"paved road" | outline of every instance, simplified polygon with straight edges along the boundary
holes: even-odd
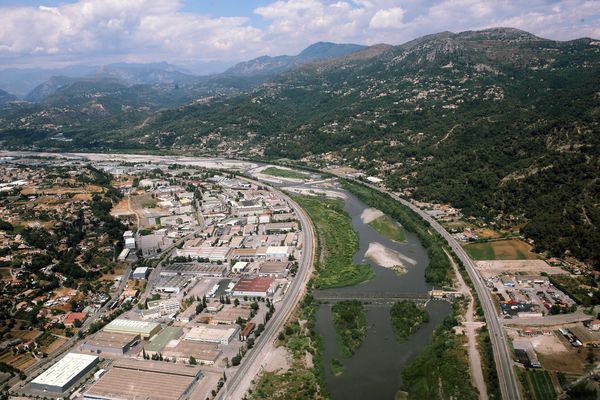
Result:
[[[254,348],[247,353],[239,367],[228,380],[217,396],[215,400],[241,400],[251,387],[252,381],[260,369],[266,355],[264,350],[266,346],[274,341],[276,336],[302,297],[311,274],[314,254],[314,233],[311,220],[299,206],[288,197],[279,192],[281,196],[287,200],[299,217],[301,223],[303,235],[303,250],[298,272],[289,287],[284,300],[279,303],[272,319],[267,323],[264,331]]]
[[[485,283],[477,271],[474,263],[457,241],[436,221],[429,215],[411,203],[392,193],[370,184],[365,184],[371,188],[387,194],[393,198],[414,211],[418,214],[426,221],[445,239],[464,265],[470,278],[474,285],[483,308],[485,317],[490,334],[500,387],[503,399],[508,400],[519,400],[522,398],[518,381],[513,366],[511,351],[494,306],[494,301],[486,287]]]
[[[35,364],[23,370],[23,371],[28,377],[27,382],[31,378],[40,374],[48,363],[52,362],[75,345],[79,339],[76,335],[71,337],[59,347]],[[99,310],[91,316],[82,324],[81,331],[86,331],[92,323],[93,323],[103,316],[108,307],[115,301],[117,301],[119,297],[125,288],[127,283],[127,279],[131,273],[131,266],[129,266],[125,273],[122,276],[122,278],[118,287],[111,297]],[[9,385],[13,385],[10,390],[18,390],[20,386],[24,384],[24,382],[19,382],[17,376],[9,381]]]

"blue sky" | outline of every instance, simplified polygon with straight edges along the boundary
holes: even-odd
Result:
[[[502,26],[519,28],[550,39],[567,40],[586,36],[600,39],[600,6],[597,0],[385,0],[199,0],[72,0],[66,1],[0,0],[0,67],[55,67],[78,63],[94,65],[120,61],[133,62],[165,61],[186,66],[221,66],[263,55],[295,54],[316,41],[370,44],[382,43],[399,44],[420,36],[447,30],[456,32]]]

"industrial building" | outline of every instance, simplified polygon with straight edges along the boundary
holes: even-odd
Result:
[[[227,271],[227,267],[225,264],[219,265],[190,262],[185,263],[175,263],[168,265],[164,265],[161,267],[160,276],[162,277],[180,275],[204,276],[217,277],[223,277]]]
[[[239,326],[235,325],[222,326],[200,325],[191,329],[185,337],[185,340],[227,345],[235,335],[239,329]]]
[[[160,316],[169,315],[179,312],[181,306],[179,301],[174,298],[172,299],[164,299],[148,301],[147,306],[147,310],[158,310]]]
[[[138,335],[144,340],[148,339],[158,333],[161,329],[160,324],[152,322],[140,321],[119,318],[112,321],[103,329],[104,332],[134,334]]]
[[[283,278],[287,277],[289,269],[290,262],[286,261],[267,261],[262,263],[259,269],[259,275],[268,277],[277,278]]]
[[[40,375],[30,382],[29,387],[34,390],[45,391],[59,394],[66,391],[81,378],[90,371],[98,363],[99,359],[97,356],[74,353],[69,353]]]
[[[258,277],[254,278],[241,278],[233,288],[232,293],[233,296],[241,297],[245,296],[252,297],[265,297],[272,296],[275,292],[277,288],[277,285],[273,278],[267,277]]]
[[[184,276],[180,276],[176,275],[177,276],[164,277],[159,280],[155,287],[156,291],[168,293],[178,293],[189,284],[190,278]]]
[[[136,360],[123,360],[114,363],[112,368],[84,393],[84,399],[91,400],[137,400],[141,399],[164,400],[177,400],[187,397],[196,383],[202,376],[200,369],[195,366],[161,362],[155,362]]]
[[[166,347],[162,353],[163,357],[170,359],[175,358],[178,362],[182,362],[186,363],[189,362],[190,356],[194,358],[198,364],[205,365],[214,365],[220,356],[222,352],[218,349],[216,344],[199,342],[195,341],[181,340],[175,347]]]
[[[118,333],[101,331],[96,333],[93,337],[87,340],[82,346],[82,350],[98,353],[124,354],[137,344],[141,338],[138,334]]]
[[[148,275],[149,271],[148,267],[137,267],[133,272],[132,278],[135,279],[140,279],[138,280],[146,279]]]
[[[163,348],[170,342],[179,338],[183,335],[182,329],[177,327],[167,327],[158,334],[151,339],[149,343],[144,346],[144,349],[147,355],[151,356],[158,353],[162,352]]]

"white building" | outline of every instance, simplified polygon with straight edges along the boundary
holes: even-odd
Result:
[[[199,325],[199,326],[192,328],[185,337],[185,340],[227,345],[240,329],[238,325],[219,326],[217,325]]]
[[[74,384],[94,367],[100,359],[96,356],[76,353],[69,353],[36,378],[30,383],[30,387],[35,390],[57,393],[62,393],[68,390]]]
[[[146,279],[148,275],[149,270],[148,267],[139,267],[135,269],[132,276],[133,279]]]
[[[136,245],[135,238],[131,237],[132,238],[125,238],[125,248],[130,249],[135,249],[136,247]]]
[[[165,299],[149,301],[148,300],[147,307],[148,310],[158,310],[161,316],[174,314],[179,312],[181,306],[179,301],[174,298],[172,299]]]

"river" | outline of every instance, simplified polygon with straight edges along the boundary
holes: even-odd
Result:
[[[366,305],[366,310],[369,329],[365,340],[362,345],[351,358],[344,358],[339,352],[336,342],[331,312],[331,304],[322,304],[317,312],[316,321],[316,330],[323,337],[324,345],[323,358],[327,387],[333,399],[386,399],[393,400],[401,385],[400,371],[410,363],[425,346],[432,332],[451,312],[451,304],[441,301],[430,301],[426,308],[430,315],[430,321],[404,342],[397,342],[391,326],[389,312],[390,307],[383,305]],[[370,281],[354,286],[327,290],[368,293],[379,292],[425,293],[432,288],[425,282],[424,270],[429,261],[426,251],[414,234],[406,231],[406,242],[398,243],[388,240],[361,219],[361,215],[367,207],[364,203],[346,191],[345,209],[352,218],[353,226],[359,237],[359,250],[354,256],[354,263],[368,263],[373,266],[376,276]],[[413,260],[413,265],[409,266],[406,274],[400,276],[390,269],[382,267],[366,259],[365,253],[372,242],[377,242]],[[340,359],[345,369],[342,375],[334,376],[330,368],[331,358]]]

